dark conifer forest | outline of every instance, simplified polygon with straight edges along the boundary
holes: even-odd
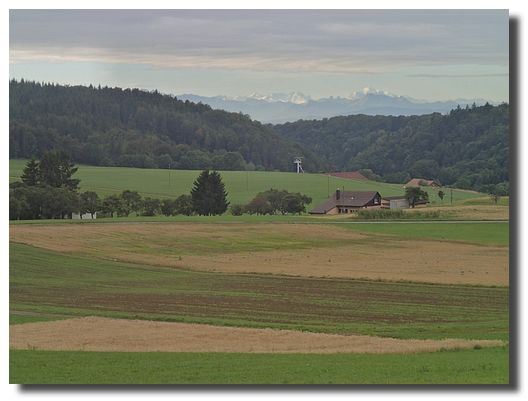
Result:
[[[93,165],[153,168],[198,169],[212,168],[223,170],[272,170],[293,171],[293,157],[303,155],[308,172],[325,169],[317,157],[299,145],[277,135],[271,128],[240,114],[211,109],[208,105],[180,101],[174,97],[135,89],[108,88],[77,86],[65,86],[12,80],[10,86],[10,158],[38,158],[51,149],[65,150],[74,162]]]

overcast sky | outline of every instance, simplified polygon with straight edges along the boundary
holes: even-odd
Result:
[[[506,101],[508,97],[508,10],[398,11],[333,10],[323,11],[280,10],[248,11],[226,10],[172,10],[168,11],[126,10],[11,10],[10,15],[10,77],[73,84],[96,84],[154,89],[173,94],[190,93],[204,95],[247,95],[253,92],[263,93],[299,91],[314,97],[345,96],[366,86],[421,99],[435,100],[464,98],[483,98],[495,101]]]

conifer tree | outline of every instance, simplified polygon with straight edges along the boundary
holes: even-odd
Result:
[[[29,186],[37,186],[40,182],[40,174],[39,163],[35,159],[31,159],[26,165],[23,171],[21,178],[22,182]]]
[[[191,192],[192,205],[195,212],[200,215],[218,215],[222,214],[226,211],[229,204],[227,200],[227,193],[220,174],[216,171],[204,170],[199,176],[194,183],[194,186]]]

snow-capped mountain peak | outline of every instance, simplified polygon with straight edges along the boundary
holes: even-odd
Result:
[[[471,105],[474,101],[478,106],[485,103],[484,99],[467,100],[459,99],[455,100],[433,101],[420,100],[407,96],[396,95],[386,91],[366,87],[351,93],[345,97],[330,97],[315,99],[300,92],[261,94],[256,92],[248,96],[240,96],[232,97],[222,96],[206,97],[195,95],[184,95],[178,96],[179,99],[208,104],[212,107],[235,112],[241,112],[249,115],[253,118],[266,123],[280,123],[302,119],[319,119],[342,115],[360,114],[375,115],[421,115],[435,112],[446,113],[460,105],[462,108],[467,104]]]
[[[377,89],[368,87],[365,87],[358,91],[354,91],[348,96],[345,98],[352,100],[362,98],[368,95],[382,95],[390,97],[400,97],[398,96],[390,93],[390,92]]]
[[[265,101],[270,103],[279,102],[298,104],[304,104],[311,100],[310,97],[299,92],[292,92],[290,93],[274,93],[265,95],[257,93],[253,93],[247,97],[249,99]]]

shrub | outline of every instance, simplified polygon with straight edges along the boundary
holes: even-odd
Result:
[[[239,204],[235,204],[230,207],[230,211],[233,216],[241,216],[244,212],[244,206]]]

